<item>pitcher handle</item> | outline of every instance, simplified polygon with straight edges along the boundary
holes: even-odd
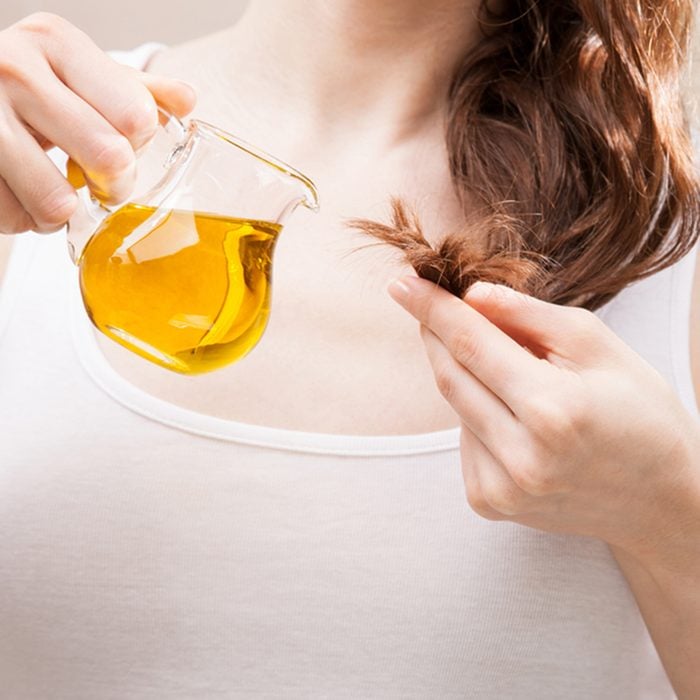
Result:
[[[109,205],[103,202],[91,191],[79,166],[69,157],[66,167],[66,177],[76,190],[78,195],[78,205],[73,215],[67,223],[67,243],[70,256],[74,264],[78,264],[87,243],[107,216],[121,207],[125,202]],[[187,126],[179,119],[158,105],[159,124],[152,139],[136,153],[137,170],[139,162],[143,162],[145,158],[159,158],[162,171],[156,176],[156,180],[167,172],[175,155],[181,148],[187,133]]]

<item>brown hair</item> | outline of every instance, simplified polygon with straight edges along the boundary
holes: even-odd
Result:
[[[446,136],[452,180],[466,214],[463,230],[449,233],[435,249],[426,242],[418,221],[399,200],[393,200],[392,225],[366,220],[352,220],[350,225],[400,249],[419,275],[436,281],[460,297],[476,279],[504,283],[553,302],[598,308],[630,283],[670,265],[686,254],[697,240],[700,217],[700,194],[679,84],[689,42],[693,0],[507,0],[498,14],[483,1],[480,13],[484,38],[465,58],[450,87]]]

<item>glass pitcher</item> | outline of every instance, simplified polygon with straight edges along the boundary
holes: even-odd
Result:
[[[78,265],[82,300],[92,323],[107,336],[142,357],[168,369],[188,375],[211,371],[240,359],[255,346],[265,330],[270,309],[272,261],[275,244],[286,219],[300,203],[316,212],[319,201],[314,184],[301,173],[213,125],[194,119],[187,125],[160,109],[160,125],[154,138],[137,158],[137,179],[131,198],[117,206],[106,205],[80,180],[76,165],[69,161],[68,178],[77,185],[81,205],[68,223],[68,245],[72,259]]]

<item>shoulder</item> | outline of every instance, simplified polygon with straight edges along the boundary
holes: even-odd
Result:
[[[119,51],[109,52],[115,59],[121,62],[127,62],[143,70],[154,73],[178,78],[194,73],[205,64],[211,68],[212,63],[226,63],[226,51],[231,48],[227,30],[221,30],[169,45],[157,42],[149,42],[138,47],[132,51],[125,52]]]

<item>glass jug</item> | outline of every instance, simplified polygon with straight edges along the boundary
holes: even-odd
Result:
[[[112,339],[137,354],[165,368],[188,375],[213,370],[240,359],[255,346],[265,330],[270,309],[272,261],[275,244],[286,219],[300,203],[314,211],[319,208],[315,185],[301,173],[213,125],[192,119],[187,126],[160,109],[160,125],[154,138],[138,155],[136,184],[129,200],[115,207],[106,204],[86,186],[72,160],[68,165],[68,179],[79,186],[80,205],[68,224],[69,253],[78,267],[83,304],[93,324]]]

